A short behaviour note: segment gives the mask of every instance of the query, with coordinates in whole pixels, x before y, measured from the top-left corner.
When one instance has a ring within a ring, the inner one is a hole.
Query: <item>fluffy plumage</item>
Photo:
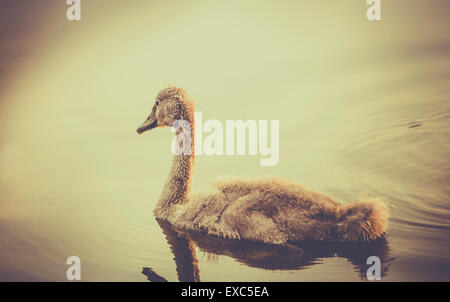
[[[375,199],[365,198],[359,202],[350,204],[342,204],[323,194],[306,189],[296,183],[279,178],[271,178],[251,180],[239,179],[218,182],[194,195],[189,195],[194,156],[194,136],[193,102],[181,88],[169,87],[159,93],[151,114],[144,124],[151,124],[159,127],[172,125],[176,119],[185,119],[191,124],[191,154],[174,156],[171,170],[154,212],[157,218],[166,220],[177,228],[203,232],[225,238],[242,239],[274,244],[282,244],[291,241],[311,240],[341,242],[358,242],[375,240],[384,234],[388,217],[388,209],[384,203]]]

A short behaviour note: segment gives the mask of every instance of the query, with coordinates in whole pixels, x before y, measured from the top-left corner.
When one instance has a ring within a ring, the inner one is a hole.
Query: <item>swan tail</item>
[[[385,235],[385,233],[389,216],[389,209],[386,203],[378,199],[364,196],[359,202],[343,206],[340,210],[340,217],[342,220],[338,225],[338,233],[342,241],[347,242],[365,242],[375,240]]]

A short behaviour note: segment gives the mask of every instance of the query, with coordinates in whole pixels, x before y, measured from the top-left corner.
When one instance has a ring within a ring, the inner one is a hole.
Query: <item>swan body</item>
[[[342,204],[323,194],[309,190],[298,184],[281,178],[271,178],[250,180],[244,179],[237,179],[214,182],[212,186],[194,194],[190,194],[191,175],[194,162],[194,111],[193,102],[183,89],[170,86],[159,93],[150,115],[138,129],[139,134],[157,127],[172,126],[176,120],[187,120],[191,126],[190,140],[191,148],[189,154],[175,155],[170,173],[154,211],[156,218],[166,220],[178,229],[202,232],[225,238],[250,240],[273,244],[283,244],[294,241],[312,240],[338,242],[354,242],[371,241],[381,237],[385,232],[388,216],[388,210],[385,204],[375,199],[365,198],[359,202],[348,204]]]

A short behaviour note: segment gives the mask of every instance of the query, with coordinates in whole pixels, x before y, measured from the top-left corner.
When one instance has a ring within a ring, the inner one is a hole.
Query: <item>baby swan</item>
[[[250,180],[240,179],[216,182],[210,187],[194,195],[190,194],[191,175],[194,163],[194,109],[193,102],[183,89],[175,87],[169,87],[159,92],[155,103],[149,116],[137,130],[139,134],[157,127],[172,126],[177,119],[187,121],[190,126],[190,137],[184,136],[190,146],[190,150],[174,157],[170,173],[154,211],[156,218],[167,221],[180,230],[198,231],[226,238],[251,240],[274,244],[282,244],[295,241],[310,240],[340,242],[360,242],[374,240],[384,235],[388,217],[388,210],[385,204],[376,200],[366,198],[359,202],[351,204],[342,204],[323,194],[306,189],[299,184],[278,178]],[[177,135],[184,129],[176,127]]]

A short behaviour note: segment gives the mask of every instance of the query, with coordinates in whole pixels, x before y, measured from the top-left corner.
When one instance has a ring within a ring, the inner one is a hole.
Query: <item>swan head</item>
[[[155,128],[168,126],[171,127],[175,121],[182,119],[187,119],[187,115],[192,112],[192,103],[183,89],[171,86],[160,91],[157,96],[150,114],[140,127],[137,128],[137,133],[141,134]]]

